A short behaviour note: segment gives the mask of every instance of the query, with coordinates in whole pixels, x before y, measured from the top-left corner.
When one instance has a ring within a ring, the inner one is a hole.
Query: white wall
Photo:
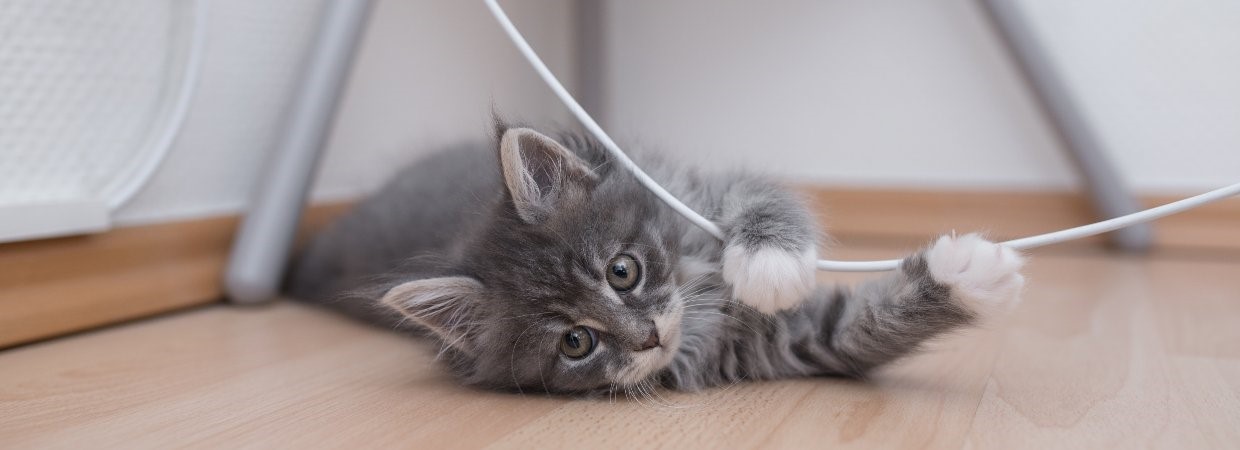
[[[1073,174],[974,3],[967,0],[784,1],[614,0],[606,3],[606,116],[612,132],[703,165],[764,167],[792,179],[830,185],[1058,189],[1074,186]],[[1074,2],[1045,0],[1024,2],[1108,145],[1112,145],[1125,177],[1143,191],[1192,191],[1240,179],[1240,36],[1240,6],[1220,0]],[[485,138],[492,99],[505,112],[536,122],[568,122],[560,106],[527,68],[478,1],[386,0],[378,3],[338,116],[315,192],[316,199],[351,197],[369,191],[404,162],[448,142]],[[115,216],[120,224],[148,223],[238,212],[243,208],[266,153],[272,146],[314,23],[317,3],[300,0],[213,0],[213,28],[201,90],[178,144],[150,184]],[[574,61],[572,0],[529,0],[504,4],[533,44],[571,86]]]
[[[492,101],[510,115],[536,121],[564,121],[564,114],[495,25],[481,1],[386,0],[377,2],[333,130],[321,174],[313,190],[317,199],[349,197],[372,189],[395,168],[442,143],[486,138]],[[231,213],[242,211],[268,150],[274,143],[316,20],[319,3],[302,0],[212,0],[212,33],[199,93],[177,144],[153,179],[134,200],[114,215],[119,224],[149,223]],[[572,81],[569,0],[526,1],[507,3],[506,8],[551,66]]]
[[[507,117],[539,123],[565,123],[568,115],[507,39],[481,1],[393,0],[379,4],[340,112],[315,191],[316,199],[352,197],[375,189],[392,172],[419,155],[440,149],[445,145],[470,140],[484,142],[491,137],[491,105]],[[572,61],[571,4],[574,0],[506,1],[505,9],[546,62],[567,83],[573,83]]]
[[[975,187],[1062,189],[1076,185],[1073,173],[974,1],[876,0],[872,1],[614,0],[607,3],[608,106],[604,113],[613,134],[682,154],[683,158],[711,166],[758,166],[800,180],[830,185]],[[1240,4],[1223,0],[1074,2],[1067,0],[1022,1],[1119,165],[1123,176],[1140,191],[1177,192],[1198,190],[1240,180],[1240,60]]]

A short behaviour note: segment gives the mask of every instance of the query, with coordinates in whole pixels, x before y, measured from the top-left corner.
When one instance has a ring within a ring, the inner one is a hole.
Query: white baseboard
[[[53,203],[39,203],[16,205],[0,205],[0,242],[9,242],[107,231],[110,227],[110,217],[107,205],[99,201],[64,201]]]

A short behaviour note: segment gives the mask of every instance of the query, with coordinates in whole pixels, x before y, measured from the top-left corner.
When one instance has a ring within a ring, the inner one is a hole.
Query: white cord
[[[1067,229],[1003,242],[1002,245],[1021,250],[1035,248],[1104,233],[1139,223],[1151,221],[1240,194],[1240,182],[1201,194],[1145,210],[1099,222]],[[883,271],[897,269],[901,260],[893,260],[845,262],[837,261],[819,260],[817,266],[820,270],[850,272]]]
[[[615,157],[647,188],[677,212],[707,232],[722,240],[726,238],[719,227],[699,214],[683,203],[652,179],[630,159],[569,93],[534,51],[506,15],[495,0],[485,0],[489,8],[513,42],[541,77],[586,129],[598,139],[611,154]]]
[[[168,124],[149,143],[152,150],[141,153],[154,156],[143,160],[132,176],[128,177],[108,196],[107,203],[112,210],[116,210],[130,200],[151,177],[170,151],[174,140],[182,128],[197,87],[205,51],[209,9],[207,4],[209,0],[191,0],[193,4],[193,27],[183,78],[170,112]]]
[[[721,240],[725,240],[725,236],[719,227],[690,208],[664,189],[631,160],[568,92],[523,37],[495,0],[484,0],[492,13],[514,44],[544,81],[588,131],[603,144],[605,148],[636,176],[639,182],[650,190],[671,208],[704,230]],[[1004,242],[1006,246],[1017,249],[1029,249],[1094,235],[1157,219],[1229,197],[1240,194],[1240,182],[1213,191],[1135,213],[1083,226]],[[894,270],[899,267],[900,259],[874,261],[841,261],[819,260],[816,265],[819,270],[843,272],[868,272]]]

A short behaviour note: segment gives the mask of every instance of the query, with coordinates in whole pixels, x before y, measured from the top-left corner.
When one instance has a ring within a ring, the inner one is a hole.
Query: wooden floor
[[[214,447],[361,448],[701,447],[1014,448],[1235,448],[1240,446],[1240,261],[1232,255],[1126,258],[1046,253],[1034,256],[1025,301],[1006,323],[940,340],[926,353],[891,368],[870,383],[823,378],[744,384],[693,394],[662,393],[662,398],[615,402],[485,392],[456,386],[433,361],[428,345],[289,303],[259,308],[210,307],[0,352],[0,448]]]

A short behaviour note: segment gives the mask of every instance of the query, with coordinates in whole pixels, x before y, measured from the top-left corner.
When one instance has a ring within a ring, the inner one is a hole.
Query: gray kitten
[[[1020,255],[974,235],[941,237],[926,249],[906,259],[900,269],[851,289],[815,286],[814,265],[820,232],[807,206],[793,194],[771,182],[742,173],[710,174],[676,167],[645,155],[633,155],[659,183],[724,229],[728,240],[723,243],[688,223],[654,197],[593,140],[569,133],[552,138],[530,129],[499,124],[494,147],[465,147],[434,155],[403,171],[384,189],[318,235],[297,260],[289,282],[290,293],[387,327],[413,325],[440,340],[443,359],[464,383],[500,389],[558,392],[598,392],[656,384],[675,389],[694,390],[736,381],[824,375],[862,376],[917,349],[927,339],[973,323],[1016,302],[1023,283]]]

